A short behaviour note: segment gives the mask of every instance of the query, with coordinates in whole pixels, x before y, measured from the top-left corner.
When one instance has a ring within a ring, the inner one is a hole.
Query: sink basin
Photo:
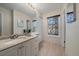
[[[18,38],[14,39],[9,39],[11,38],[0,40],[0,44],[6,43],[4,44],[11,44],[9,43],[13,44],[17,42],[15,41],[21,41],[23,39],[29,39],[29,37],[27,36],[19,36]]]
[[[27,37],[25,36],[20,36],[16,39],[27,39]]]
[[[13,41],[9,41],[4,44],[14,44],[15,42],[14,41],[16,40],[11,40]]]
[[[0,40],[0,43],[6,42],[13,41],[12,39],[2,39],[4,40]]]
[[[29,38],[25,36],[19,36],[19,37],[13,40],[7,42],[4,44],[17,44],[17,42],[21,42],[26,40],[27,39]]]

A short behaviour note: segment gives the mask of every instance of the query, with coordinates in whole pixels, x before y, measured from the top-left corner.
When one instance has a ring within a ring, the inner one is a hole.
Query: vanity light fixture
[[[37,9],[31,4],[33,3],[27,3],[26,5],[30,6],[29,7],[35,11]]]
[[[38,19],[40,14],[33,4],[32,3],[28,3],[25,5],[28,5],[31,9],[35,11],[36,15],[36,19]]]

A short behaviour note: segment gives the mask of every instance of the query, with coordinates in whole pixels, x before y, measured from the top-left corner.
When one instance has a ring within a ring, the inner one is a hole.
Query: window
[[[59,33],[58,28],[59,30],[58,25],[58,20],[60,15],[56,15],[56,16],[49,17],[47,18],[48,20],[48,35],[59,35]]]

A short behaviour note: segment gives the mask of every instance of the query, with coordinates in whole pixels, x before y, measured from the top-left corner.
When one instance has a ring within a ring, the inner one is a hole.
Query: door
[[[1,37],[2,29],[2,14],[0,12],[0,35]]]

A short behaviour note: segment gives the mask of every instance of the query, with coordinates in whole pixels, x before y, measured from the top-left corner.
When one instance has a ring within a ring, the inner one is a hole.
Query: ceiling
[[[24,3],[0,3],[0,6],[13,10],[14,9],[22,12],[29,16],[34,17],[35,15],[35,14],[34,10]]]
[[[28,15],[29,16],[34,17],[35,15],[35,13],[33,9],[31,7],[30,9],[28,5],[25,4],[27,3],[0,3],[0,6],[2,6],[6,8],[19,10],[20,11]],[[31,3],[42,15],[52,11],[54,11],[63,7],[64,4],[62,3]]]
[[[41,14],[45,14],[49,12],[50,12],[61,9],[63,7],[64,3],[35,3],[37,4],[32,3],[32,4]]]

